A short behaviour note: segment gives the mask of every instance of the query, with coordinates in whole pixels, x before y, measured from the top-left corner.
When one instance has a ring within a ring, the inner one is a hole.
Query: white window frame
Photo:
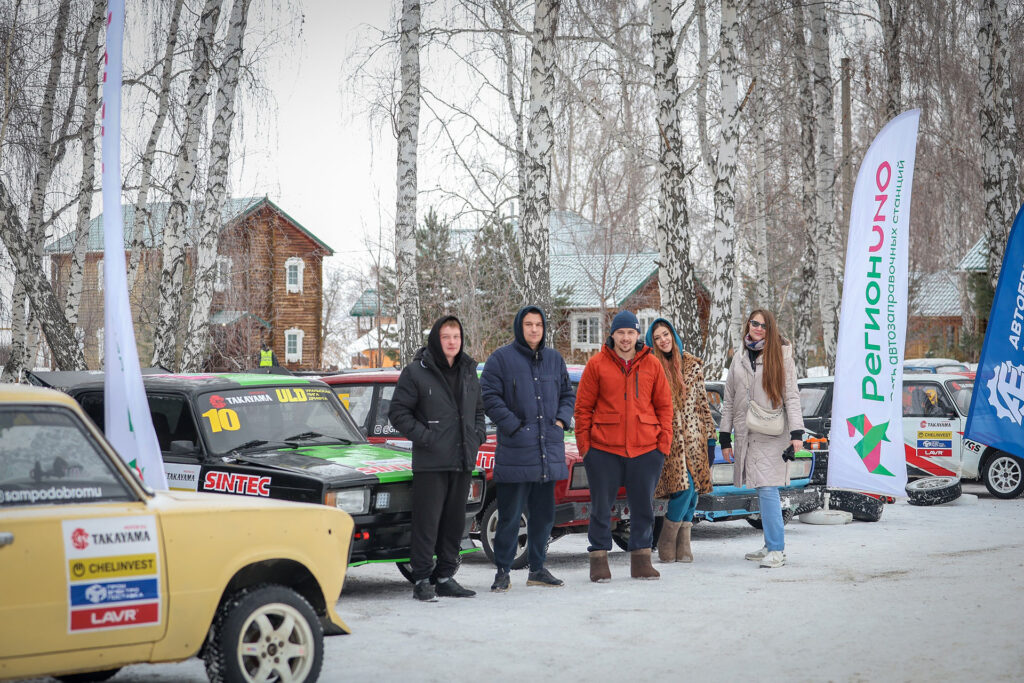
[[[298,328],[291,328],[286,330],[284,335],[285,343],[285,363],[298,363],[302,361],[302,348],[304,337],[304,331]],[[296,341],[296,352],[289,352],[289,341],[294,337]]]
[[[103,291],[104,287],[104,271],[103,267],[104,259],[99,257],[96,262],[97,272],[97,291]]]
[[[297,256],[289,258],[285,262],[285,281],[287,293],[302,293],[303,289],[304,262],[302,258]],[[297,274],[297,282],[293,283],[289,282],[289,272],[292,266],[296,266]]]
[[[571,347],[575,350],[590,350],[599,349],[603,343],[602,334],[601,315],[596,312],[587,312],[585,313],[575,313],[571,315],[572,327],[572,342]],[[578,331],[581,322],[587,321],[588,327],[595,319],[597,322],[597,330],[596,341],[591,335],[592,330],[588,329],[588,341],[582,342],[578,340]]]
[[[102,366],[105,355],[105,349],[104,345],[105,341],[104,336],[104,327],[99,327],[96,332],[98,347],[98,363]]]
[[[662,317],[659,311],[649,308],[637,311],[636,315],[640,324],[640,334],[645,336],[651,324],[655,320]]]
[[[217,293],[227,290],[229,284],[232,261],[230,257],[218,255],[215,264],[214,289]]]

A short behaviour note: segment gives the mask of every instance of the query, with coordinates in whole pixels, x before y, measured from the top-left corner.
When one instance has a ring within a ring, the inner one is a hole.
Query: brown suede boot
[[[660,574],[651,564],[651,548],[645,548],[631,551],[631,577],[635,579],[652,580],[656,580],[660,578]]]
[[[609,551],[603,550],[589,551],[590,563],[590,579],[592,582],[603,583],[610,582],[611,578],[607,555]]]
[[[693,563],[693,558],[691,544],[691,538],[692,522],[681,522],[681,527],[677,539],[677,543],[675,549],[675,562]]]
[[[681,523],[670,521],[666,517],[657,543],[659,561],[664,563],[675,562],[677,559],[677,538]]]

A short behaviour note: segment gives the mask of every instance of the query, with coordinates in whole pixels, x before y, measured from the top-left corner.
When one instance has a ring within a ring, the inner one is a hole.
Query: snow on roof
[[[396,323],[391,323],[382,326],[381,330],[383,334],[378,338],[378,328],[375,327],[368,332],[359,337],[345,348],[345,354],[349,356],[355,355],[367,351],[382,348],[385,350],[393,349],[397,349],[397,345],[394,341],[397,337],[398,331],[398,327]],[[382,345],[378,339],[383,339]]]
[[[983,272],[987,270],[988,260],[988,248],[986,236],[982,236],[971,248],[957,266],[955,270],[965,272]]]
[[[957,277],[948,271],[941,271],[927,275],[922,276],[916,290],[911,295],[909,314],[924,317],[957,317],[961,315],[960,296],[960,286]]]
[[[573,287],[568,299],[568,308],[601,308],[603,295],[606,299],[606,305],[619,305],[658,272],[657,253],[635,253],[631,254],[590,255],[586,254],[552,254],[550,266],[551,289],[553,294],[563,287]]]

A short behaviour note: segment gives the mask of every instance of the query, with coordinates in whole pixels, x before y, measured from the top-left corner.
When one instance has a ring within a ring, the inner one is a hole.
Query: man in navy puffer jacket
[[[564,454],[564,433],[573,417],[574,399],[564,360],[555,349],[545,347],[546,317],[538,306],[527,306],[519,311],[513,323],[514,341],[496,350],[487,360],[480,379],[485,412],[497,427],[497,444],[493,476],[498,504],[498,524],[494,541],[494,557],[497,570],[492,592],[508,591],[521,514],[526,507],[529,568],[528,585],[557,587],[564,584],[544,567],[547,546],[554,520],[554,483],[569,476]]]

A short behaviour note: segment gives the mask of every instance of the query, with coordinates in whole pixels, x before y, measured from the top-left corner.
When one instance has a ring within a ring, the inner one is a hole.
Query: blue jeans
[[[498,509],[498,519],[493,548],[495,565],[500,571],[509,572],[515,555],[522,511],[525,507],[527,511],[527,547],[530,571],[538,571],[543,568],[554,519],[554,481],[547,482],[496,483],[496,497]]]
[[[588,551],[610,550],[613,542],[611,531],[611,510],[620,487],[625,485],[630,513],[630,536],[628,546],[630,551],[652,547],[654,515],[653,496],[664,462],[664,455],[656,449],[636,457],[631,458],[591,448],[584,460],[591,492],[591,512],[588,531],[589,543]]]
[[[670,497],[667,508],[666,517],[669,521],[676,522],[692,522],[699,494],[696,492],[693,479],[691,474],[688,471],[686,474],[689,484],[687,489],[673,493]]]
[[[769,551],[784,551],[784,527],[779,490],[778,487],[757,487],[765,545]]]

